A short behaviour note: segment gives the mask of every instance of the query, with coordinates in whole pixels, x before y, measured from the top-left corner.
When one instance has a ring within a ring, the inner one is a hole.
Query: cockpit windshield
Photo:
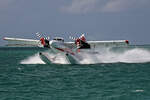
[[[60,37],[55,37],[53,40],[64,42],[64,39]]]

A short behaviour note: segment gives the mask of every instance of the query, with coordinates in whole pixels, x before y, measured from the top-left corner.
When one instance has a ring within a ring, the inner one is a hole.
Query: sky
[[[125,39],[129,40],[131,44],[150,44],[150,0],[0,0],[0,45],[3,46],[6,42],[2,40],[4,36],[5,37],[29,38],[34,39],[38,39],[34,33],[38,32],[42,32],[51,37],[59,36],[64,37],[65,41],[69,41],[68,36],[78,37],[81,33],[85,33],[87,40],[118,40]]]

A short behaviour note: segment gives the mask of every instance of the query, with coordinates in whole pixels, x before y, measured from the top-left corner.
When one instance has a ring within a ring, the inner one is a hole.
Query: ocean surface
[[[99,57],[96,62],[100,59],[99,63],[96,63],[88,59],[87,58],[87,63],[79,65],[61,64],[45,64],[40,58],[38,53],[45,50],[37,48],[33,48],[7,47],[0,47],[0,100],[150,100],[150,46],[146,45],[141,46],[133,46],[121,48],[113,48],[108,52],[97,54],[97,57]]]

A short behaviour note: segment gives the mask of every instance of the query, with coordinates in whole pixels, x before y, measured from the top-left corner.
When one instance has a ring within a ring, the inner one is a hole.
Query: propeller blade
[[[38,35],[36,36],[40,38],[41,38],[41,34],[38,32],[34,34]]]
[[[75,40],[77,38],[70,36],[69,35],[69,39]]]

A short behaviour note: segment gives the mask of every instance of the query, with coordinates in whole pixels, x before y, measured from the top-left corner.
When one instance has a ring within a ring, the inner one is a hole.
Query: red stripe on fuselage
[[[55,48],[58,50],[64,52],[64,50],[60,48]]]

